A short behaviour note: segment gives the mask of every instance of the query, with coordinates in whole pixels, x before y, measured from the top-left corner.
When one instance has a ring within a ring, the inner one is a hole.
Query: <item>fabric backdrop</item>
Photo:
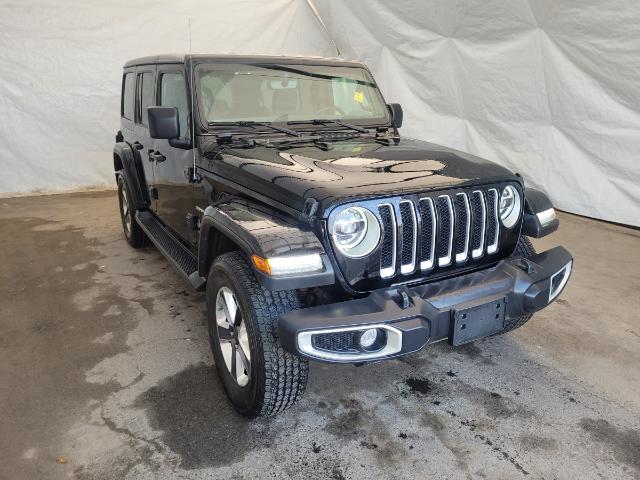
[[[317,7],[343,56],[360,59],[370,66],[387,100],[401,103],[406,114],[402,134],[465,150],[487,158],[521,173],[528,184],[548,192],[557,208],[602,219],[640,226],[640,0],[393,0],[316,0]]]
[[[189,18],[191,22],[192,51],[198,53],[243,53],[319,55],[335,55],[335,50],[306,0],[252,0],[230,1],[168,0],[0,0],[0,193],[65,190],[79,187],[114,186],[112,151],[119,124],[122,66],[128,59],[153,54],[189,51]]]
[[[166,0],[0,1],[0,195],[38,190],[49,191],[113,184],[111,157],[114,135],[118,127],[121,66],[127,59],[150,54],[189,50],[188,21],[191,17],[192,51],[206,53],[257,53],[337,56],[334,41],[344,58],[362,60],[371,67],[388,101],[401,102],[406,113],[402,135],[424,139],[487,157],[523,174],[528,184],[546,191],[559,209],[603,219],[640,226],[640,3],[636,0],[466,0],[313,0],[328,32],[324,31],[307,0],[241,0],[231,1]]]

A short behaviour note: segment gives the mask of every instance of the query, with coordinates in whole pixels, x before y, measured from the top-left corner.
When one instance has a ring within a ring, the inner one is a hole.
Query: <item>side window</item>
[[[159,77],[159,106],[176,107],[179,113],[180,133],[181,138],[188,138],[189,127],[187,123],[188,113],[188,108],[186,86],[185,80],[183,74],[179,72],[169,72],[165,73],[161,73]]]
[[[150,72],[139,73],[137,77],[137,99],[136,103],[137,107],[136,118],[136,123],[140,123],[147,127],[148,123],[148,116],[147,107],[154,105],[153,96],[153,74]]]
[[[121,116],[125,118],[130,120],[134,120],[134,107],[135,85],[135,77],[134,73],[125,73],[123,77],[121,104]]]

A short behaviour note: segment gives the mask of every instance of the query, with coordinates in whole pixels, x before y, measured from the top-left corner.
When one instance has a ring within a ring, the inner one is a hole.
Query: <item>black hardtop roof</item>
[[[130,60],[125,63],[124,68],[141,65],[158,64],[183,64],[192,59],[195,63],[206,62],[237,63],[247,63],[254,64],[258,63],[273,64],[297,64],[320,65],[366,67],[362,63],[354,61],[350,61],[338,58],[332,58],[305,56],[292,56],[244,55],[216,54],[163,54],[143,57]]]

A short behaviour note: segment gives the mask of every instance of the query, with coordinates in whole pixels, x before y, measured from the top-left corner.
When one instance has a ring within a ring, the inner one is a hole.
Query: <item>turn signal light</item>
[[[268,275],[273,276],[320,272],[324,269],[320,254],[313,254],[290,256],[280,257],[264,258],[257,255],[253,254],[251,258],[253,263],[258,270]]]

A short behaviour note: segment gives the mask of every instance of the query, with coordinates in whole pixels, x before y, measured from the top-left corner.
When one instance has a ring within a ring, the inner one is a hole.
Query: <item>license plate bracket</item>
[[[449,337],[452,345],[457,346],[500,332],[504,328],[505,310],[505,298],[499,298],[493,301],[472,307],[460,309],[453,309],[452,314],[451,329]]]

